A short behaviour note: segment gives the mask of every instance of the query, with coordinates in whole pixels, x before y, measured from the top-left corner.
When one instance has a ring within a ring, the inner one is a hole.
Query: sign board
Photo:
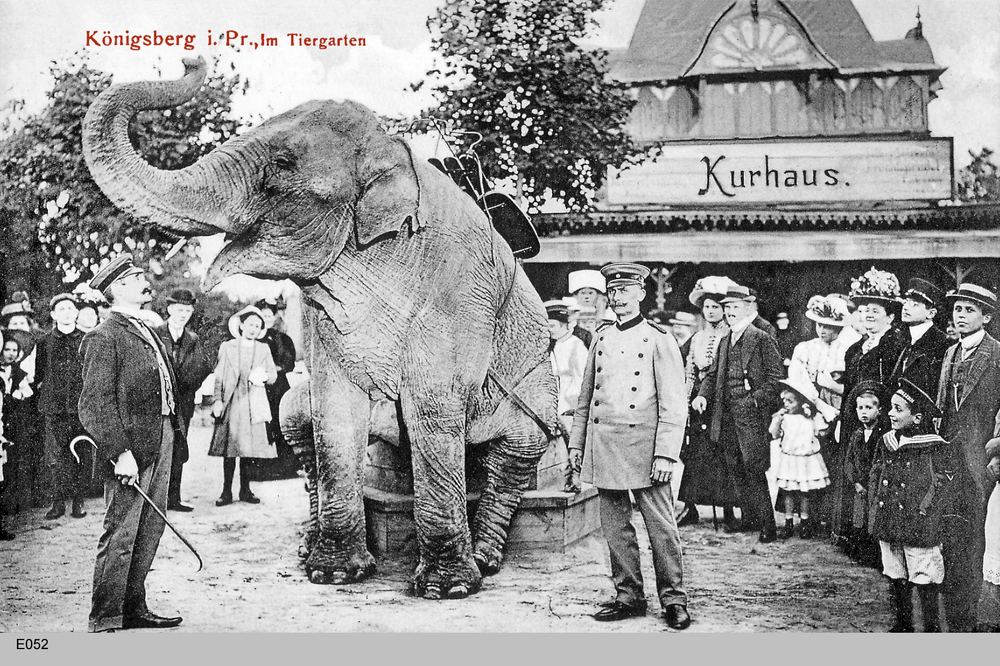
[[[953,164],[951,138],[923,140],[849,141],[841,140],[817,141],[676,144],[666,146],[655,160],[621,170],[610,169],[607,184],[607,204],[612,207],[639,205],[731,205],[749,203],[777,203],[940,200],[952,198]]]

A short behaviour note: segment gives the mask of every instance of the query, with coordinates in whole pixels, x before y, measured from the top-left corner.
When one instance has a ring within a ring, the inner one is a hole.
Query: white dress
[[[985,534],[986,544],[983,563],[984,581],[994,585],[1000,586],[1000,484],[995,484],[988,503],[987,516],[985,526]]]
[[[820,453],[821,447],[816,434],[817,422],[801,414],[784,414],[779,428],[776,423],[772,425],[772,435],[780,440],[776,471],[777,486],[787,491],[809,491],[826,487],[830,484],[829,474]]]
[[[789,367],[789,378],[797,381],[813,383],[819,393],[820,400],[838,410],[841,408],[843,385],[839,385],[840,394],[829,385],[823,385],[816,382],[820,376],[829,378],[829,372],[845,372],[845,357],[848,346],[842,339],[842,334],[829,345],[817,337],[798,344],[794,349]]]

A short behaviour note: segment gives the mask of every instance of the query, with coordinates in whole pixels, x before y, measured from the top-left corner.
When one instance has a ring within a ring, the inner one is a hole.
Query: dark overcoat
[[[177,378],[177,410],[183,431],[187,432],[194,414],[196,394],[198,389],[213,369],[213,360],[207,353],[198,335],[187,328],[183,330],[179,340],[175,343],[171,335],[167,323],[153,329],[161,339],[173,365],[174,374]],[[186,463],[190,457],[186,438],[175,442],[175,460]]]
[[[891,374],[887,388],[891,391],[897,387],[900,379],[905,378],[917,385],[932,397],[937,395],[941,367],[945,353],[951,344],[944,332],[932,325],[914,344],[905,344]]]
[[[711,412],[709,434],[712,441],[718,442],[721,435],[725,386],[730,363],[738,363],[751,392],[745,399],[729,407],[736,426],[740,449],[744,464],[750,471],[766,471],[770,465],[770,436],[768,429],[771,416],[777,407],[778,383],[784,376],[784,369],[775,339],[751,324],[743,333],[740,343],[740,356],[735,358],[731,353],[731,331],[721,340],[717,353],[698,391],[699,396],[706,398]]]
[[[43,414],[76,414],[82,385],[82,358],[79,349],[85,333],[76,328],[67,335],[55,328],[43,336],[36,345],[35,385],[38,396],[38,410]]]
[[[869,495],[870,499],[869,530],[874,538],[896,545],[922,547],[932,547],[942,544],[941,521],[945,487],[951,472],[951,457],[948,443],[937,435],[923,435],[908,439],[906,444],[900,445],[896,431],[890,431],[882,437],[869,478]]]
[[[131,450],[141,471],[156,461],[161,445],[161,383],[156,355],[159,350],[165,359],[173,386],[178,386],[168,355],[158,336],[151,334],[158,351],[125,315],[113,310],[108,318],[84,336],[81,348],[83,359],[83,384],[78,406],[80,421],[97,443],[99,460],[114,460],[126,450]],[[184,438],[175,414],[171,419],[176,441]],[[112,476],[113,465],[99,464],[98,468],[106,478]]]

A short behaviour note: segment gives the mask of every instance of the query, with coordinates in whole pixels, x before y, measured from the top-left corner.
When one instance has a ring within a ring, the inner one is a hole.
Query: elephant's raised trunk
[[[83,127],[83,146],[85,158],[93,178],[105,194],[118,206],[140,219],[185,236],[205,235],[235,230],[232,215],[246,200],[246,183],[251,182],[255,167],[248,161],[235,159],[224,149],[218,149],[188,168],[177,170],[162,170],[152,167],[136,153],[128,137],[128,124],[139,111],[177,107],[192,98],[205,78],[207,69],[204,58],[184,59],[185,73],[180,80],[165,82],[140,82],[114,85],[100,95],[88,110]]]

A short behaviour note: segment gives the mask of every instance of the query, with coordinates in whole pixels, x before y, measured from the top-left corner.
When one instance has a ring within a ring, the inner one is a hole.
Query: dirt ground
[[[408,594],[408,579],[414,565],[413,555],[379,559],[376,578],[351,586],[320,586],[309,583],[297,556],[298,537],[309,507],[300,479],[255,483],[254,490],[263,502],[255,506],[239,502],[220,508],[213,506],[221,488],[221,460],[207,458],[210,429],[196,426],[191,433],[191,460],[185,467],[184,496],[196,511],[185,514],[170,512],[169,517],[200,551],[206,567],[198,573],[195,559],[168,529],[147,582],[149,606],[161,615],[183,614],[185,623],[169,632],[658,632],[666,630],[656,602],[650,555],[638,514],[644,572],[651,612],[646,617],[608,624],[597,623],[589,616],[612,595],[606,546],[599,536],[590,537],[563,554],[510,554],[501,573],[485,580],[481,592],[462,601],[427,601]],[[826,542],[795,540],[760,546],[754,534],[729,534],[713,531],[710,509],[702,508],[702,523],[681,529],[685,550],[685,577],[693,623],[688,632],[881,632],[891,624],[883,579],[875,570],[856,565]],[[0,542],[0,632],[81,632],[86,631],[93,563],[103,515],[103,500],[87,499],[87,518],[46,521],[41,508],[14,518],[15,542]]]

